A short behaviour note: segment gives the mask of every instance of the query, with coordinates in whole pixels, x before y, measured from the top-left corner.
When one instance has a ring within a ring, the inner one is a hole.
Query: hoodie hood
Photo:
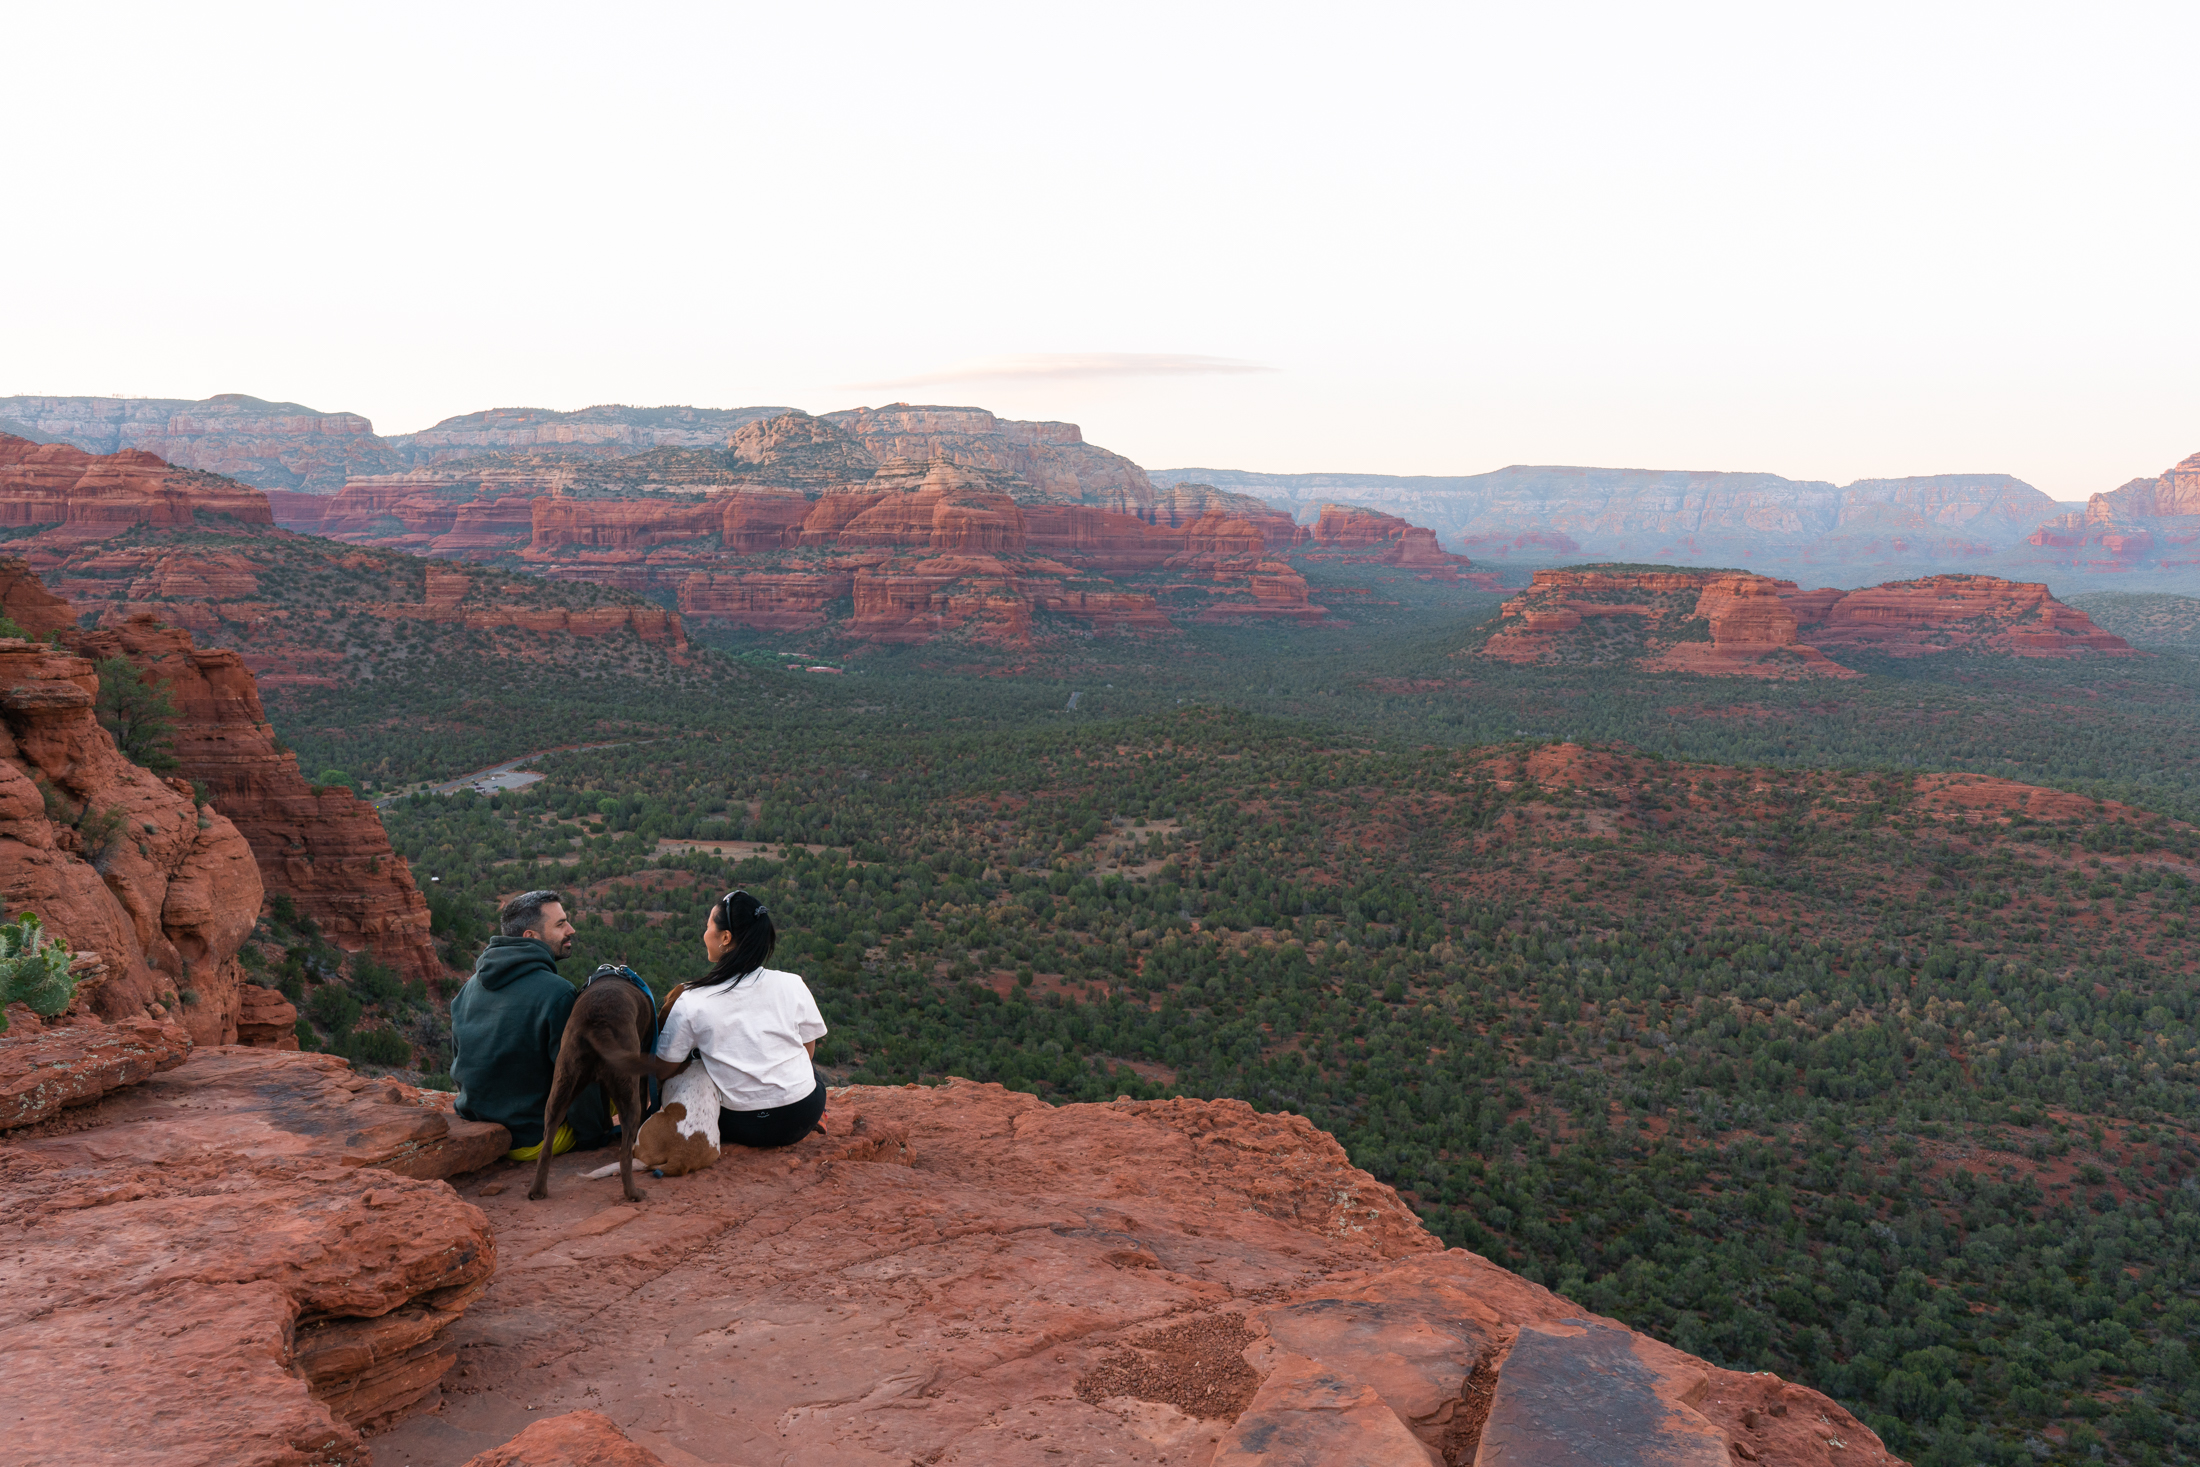
[[[548,945],[538,938],[497,936],[490,939],[488,945],[477,959],[473,977],[485,989],[498,991],[539,968],[557,978],[556,960]]]

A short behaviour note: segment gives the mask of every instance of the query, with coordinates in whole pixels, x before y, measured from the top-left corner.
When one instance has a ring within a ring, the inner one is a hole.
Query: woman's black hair
[[[743,889],[726,893],[713,907],[712,921],[735,939],[732,945],[705,976],[691,986],[701,988],[733,983],[762,968],[770,958],[776,946],[776,929],[765,906]]]

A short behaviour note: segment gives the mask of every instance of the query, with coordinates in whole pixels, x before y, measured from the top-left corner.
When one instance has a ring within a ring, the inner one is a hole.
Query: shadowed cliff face
[[[1521,664],[1634,662],[1648,669],[1774,677],[1857,675],[1825,656],[1825,648],[1912,658],[1960,649],[2025,657],[2134,656],[2128,643],[2095,627],[2085,613],[2055,599],[2044,585],[1965,575],[1933,577],[1852,591],[1800,589],[1795,583],[1741,572],[1589,567],[1537,572],[1529,590],[1505,602],[1479,655]]]

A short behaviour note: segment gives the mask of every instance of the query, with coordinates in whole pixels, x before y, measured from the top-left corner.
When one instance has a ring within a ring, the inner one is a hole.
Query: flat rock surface
[[[615,1177],[585,1179],[607,1154],[559,1158],[547,1201],[528,1203],[526,1169],[503,1164],[457,1182],[495,1227],[501,1269],[452,1332],[460,1353],[439,1407],[408,1416],[372,1440],[378,1463],[457,1467],[551,1415],[595,1410],[666,1464],[864,1464],[1334,1462],[1473,1463],[1481,1449],[1489,1379],[1528,1327],[1604,1331],[1628,1343],[1651,1400],[1699,1403],[1676,1433],[1666,1411],[1636,1413],[1610,1461],[1686,1461],[1703,1439],[1748,1443],[1760,1460],[1829,1466],[1887,1461],[1873,1435],[1827,1399],[1768,1377],[1732,1375],[1638,1337],[1470,1253],[1442,1249],[1392,1191],[1351,1166],[1336,1142],[1300,1118],[1257,1114],[1239,1102],[1128,1102],[1055,1108],[998,1087],[957,1081],[940,1087],[834,1091],[824,1134],[779,1153],[730,1148],[712,1169],[644,1183],[645,1201],[625,1205]],[[1797,1402],[1789,1421],[1828,1424],[1773,1440],[1740,1424],[1767,1409],[1751,1391]]]
[[[101,1101],[79,1128],[21,1141],[22,1154],[50,1163],[87,1167],[110,1163],[167,1163],[220,1154],[252,1167],[277,1162],[344,1168],[370,1166],[418,1178],[436,1178],[484,1166],[512,1145],[503,1127],[464,1120],[450,1110],[451,1096],[361,1076],[335,1056],[234,1046],[201,1047],[188,1063],[140,1082]]]
[[[509,1145],[504,1131],[454,1121],[434,1097],[353,1074],[341,1059],[294,1052],[212,1047],[172,1070],[0,1140],[0,1355],[8,1364],[0,1394],[0,1464],[131,1463],[251,1467],[368,1461],[358,1428],[431,1399],[455,1355],[449,1329],[495,1269],[496,1246],[485,1219],[443,1182],[393,1174],[383,1162],[423,1171]]]

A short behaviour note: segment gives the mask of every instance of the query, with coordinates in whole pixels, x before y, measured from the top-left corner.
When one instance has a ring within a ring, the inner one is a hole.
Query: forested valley
[[[567,891],[582,920],[569,975],[623,959],[662,991],[703,968],[697,935],[712,900],[736,883],[765,895],[784,933],[776,962],[808,978],[833,1028],[818,1057],[836,1081],[929,1084],[956,1073],[1064,1101],[1183,1093],[1305,1113],[1410,1202],[1436,1234],[1714,1362],[1783,1373],[1836,1395],[1915,1462],[2179,1461],[2199,1454],[2200,1008],[2189,930],[2200,852],[2192,657],[2047,664],[1968,654],[1857,664],[1865,679],[1837,684],[1508,668],[1470,655],[1495,599],[1347,566],[1325,588],[1355,607],[1345,626],[1210,630],[1160,643],[1059,633],[1028,654],[953,643],[878,652],[802,636],[725,638],[679,689],[620,671],[423,659],[364,688],[281,688],[269,710],[307,767],[378,793],[455,970],[469,966],[500,897],[539,884]],[[276,913],[277,981],[300,1002],[307,1041],[449,1060],[437,998],[332,962],[313,934]],[[541,782],[490,797],[420,788],[529,751],[583,744],[537,761]]]

